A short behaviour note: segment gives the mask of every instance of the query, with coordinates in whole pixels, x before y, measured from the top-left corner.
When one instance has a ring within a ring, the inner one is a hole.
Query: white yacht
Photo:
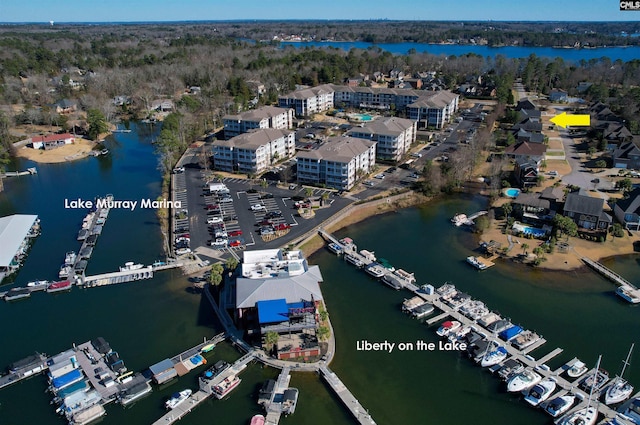
[[[553,417],[558,417],[562,415],[568,411],[572,407],[575,402],[576,398],[574,395],[569,393],[565,395],[556,397],[551,400],[546,406],[545,411]]]
[[[470,256],[466,258],[467,263],[468,263],[474,267],[479,270],[483,270],[487,269],[487,265],[479,260],[478,257],[472,256]]]
[[[445,321],[436,332],[438,336],[444,337],[448,335],[450,333],[454,332],[459,328],[461,327],[461,323],[459,321],[453,320],[455,321]]]
[[[144,265],[139,263],[137,264],[131,261],[130,262],[126,262],[124,266],[119,267],[119,270],[122,271],[127,271],[138,270],[144,268]]]
[[[565,416],[558,424],[561,425],[593,425],[597,422],[598,412],[597,406],[591,404],[594,390],[596,386],[591,384],[587,405],[586,407]],[[601,356],[599,356],[595,369],[594,378],[598,377]]]
[[[507,383],[507,392],[517,392],[525,390],[535,385],[541,381],[542,377],[537,373],[531,369],[525,369],[524,371],[516,375],[509,379]]]
[[[537,406],[541,403],[548,399],[553,392],[556,388],[557,383],[555,379],[550,377],[544,379],[537,384],[532,387],[529,391],[525,398],[525,401],[533,406]]]
[[[452,224],[453,224],[458,227],[464,224],[468,221],[468,218],[466,214],[458,213],[460,214],[456,214],[451,220]]]
[[[165,407],[168,409],[173,409],[175,408],[187,400],[192,394],[192,390],[187,389],[174,394],[173,394],[171,398],[165,402]]]
[[[623,376],[627,365],[628,366],[630,357],[634,347],[634,344],[632,344],[626,359],[623,364],[623,367],[620,375],[615,377],[607,388],[604,398],[604,401],[607,405],[619,403],[627,399],[633,391],[633,386],[624,379]]]
[[[498,345],[495,349],[488,351],[483,357],[480,362],[481,367],[489,367],[497,364],[503,361],[507,357],[508,353],[505,347]]]
[[[579,360],[578,360],[567,370],[567,375],[572,378],[577,378],[584,374],[588,369],[586,365],[586,364]]]

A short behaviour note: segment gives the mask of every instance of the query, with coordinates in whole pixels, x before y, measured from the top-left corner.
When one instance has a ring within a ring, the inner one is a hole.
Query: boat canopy
[[[523,328],[517,325],[515,325],[499,333],[500,338],[504,339],[504,340],[508,341],[512,339],[522,332],[523,332]]]
[[[60,388],[70,384],[82,378],[82,373],[79,369],[75,369],[59,377],[52,380],[52,386],[55,388]]]
[[[451,328],[453,325],[454,324],[450,321],[445,321],[441,326],[445,328]]]

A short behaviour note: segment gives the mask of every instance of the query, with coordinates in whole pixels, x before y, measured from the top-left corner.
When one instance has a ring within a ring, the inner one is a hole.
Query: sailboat
[[[598,412],[597,406],[593,406],[591,403],[595,385],[592,386],[589,394],[587,406],[584,408],[576,411],[564,417],[557,425],[593,425],[597,422]],[[599,356],[595,369],[596,377],[599,370],[601,360],[601,356]]]
[[[626,368],[629,364],[629,362],[634,346],[632,342],[629,352],[625,361],[624,361],[622,370],[619,376],[616,376],[610,385],[609,385],[605,394],[604,402],[608,405],[621,402],[629,397],[633,391],[633,386],[626,381],[623,377]]]

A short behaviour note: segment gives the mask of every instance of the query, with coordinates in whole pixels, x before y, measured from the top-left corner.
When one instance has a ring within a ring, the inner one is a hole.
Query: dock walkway
[[[277,380],[269,401],[265,405],[265,409],[267,414],[266,417],[265,425],[278,425],[282,412],[282,403],[275,401],[276,394],[281,394],[288,388],[290,380],[290,368],[285,366],[282,370]]]
[[[361,424],[375,425],[376,423],[368,412],[353,395],[338,377],[335,373],[330,370],[326,365],[321,365],[319,368],[320,373],[339,398],[341,399],[343,403],[349,410],[357,421]]]
[[[599,263],[583,256],[582,261],[594,270],[609,280],[618,285],[616,292],[616,294],[628,302],[635,304],[640,303],[640,290],[638,288],[623,277]]]

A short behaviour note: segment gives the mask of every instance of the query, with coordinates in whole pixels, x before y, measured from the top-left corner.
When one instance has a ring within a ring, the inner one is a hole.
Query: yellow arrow
[[[590,115],[586,114],[572,115],[568,115],[564,112],[558,115],[557,115],[550,120],[553,123],[565,129],[568,126],[590,126]]]

